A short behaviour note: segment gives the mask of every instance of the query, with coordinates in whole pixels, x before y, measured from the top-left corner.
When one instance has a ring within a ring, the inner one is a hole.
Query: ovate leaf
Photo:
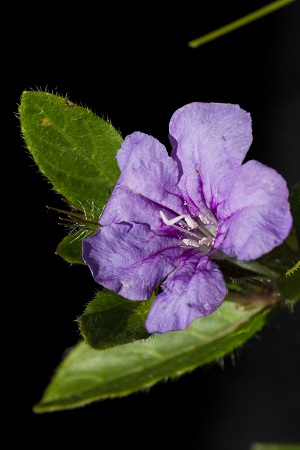
[[[145,322],[154,298],[144,301],[132,301],[118,295],[111,291],[105,289],[96,294],[95,298],[89,303],[84,313],[78,320],[81,332],[86,341],[92,348],[103,349],[147,338],[151,335],[145,330]]]
[[[272,297],[256,297],[248,305],[235,293],[234,301],[227,301],[233,298],[233,293],[214,313],[209,316],[196,320],[185,330],[154,335],[145,340],[141,340],[103,350],[96,350],[92,348],[83,341],[78,343],[69,353],[57,369],[41,400],[33,409],[37,412],[45,412],[61,410],[79,407],[104,399],[124,396],[152,386],[163,379],[177,377],[202,365],[222,357],[241,345],[262,328],[274,312],[278,309]]]
[[[19,113],[22,133],[27,147],[39,169],[49,180],[57,192],[74,204],[89,212],[99,209],[105,205],[107,197],[114,187],[119,175],[119,171],[115,156],[123,140],[121,136],[111,124],[96,115],[88,109],[77,105],[65,98],[47,92],[31,91],[24,91],[21,98]]]

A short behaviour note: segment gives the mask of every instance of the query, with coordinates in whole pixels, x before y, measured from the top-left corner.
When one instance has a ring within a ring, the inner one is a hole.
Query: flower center
[[[214,242],[219,224],[213,214],[208,210],[205,212],[200,212],[198,216],[191,217],[191,216],[183,214],[176,217],[170,220],[167,219],[164,213],[160,210],[160,216],[165,224],[181,231],[181,235],[187,236],[182,239],[183,244],[190,247],[200,248],[203,251],[207,252],[212,246]]]

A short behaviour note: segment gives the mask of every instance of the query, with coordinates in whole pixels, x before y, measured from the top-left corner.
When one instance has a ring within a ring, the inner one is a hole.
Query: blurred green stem
[[[249,14],[226,25],[220,28],[201,37],[195,39],[188,42],[188,46],[192,48],[196,48],[208,42],[245,25],[264,16],[297,0],[277,0]]]

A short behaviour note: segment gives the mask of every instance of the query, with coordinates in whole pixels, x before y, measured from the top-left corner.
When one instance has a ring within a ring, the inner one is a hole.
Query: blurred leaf
[[[153,335],[145,340],[141,340],[103,350],[94,350],[84,342],[79,342],[68,354],[57,369],[41,400],[34,408],[35,412],[47,412],[80,407],[107,398],[121,397],[152,386],[163,379],[177,377],[207,363],[222,357],[241,345],[258,332],[278,309],[272,295],[245,299],[238,294],[230,294],[224,302],[220,308],[210,315],[192,322],[186,330]]]
[[[255,277],[270,279],[277,279],[281,272],[278,272],[278,268],[274,268],[270,265],[266,264],[262,261],[258,260],[240,261],[234,258],[227,257],[222,260],[218,260],[218,266],[222,271],[223,274],[229,276],[234,279],[252,279]],[[270,261],[272,261],[272,257],[270,257]]]
[[[278,279],[278,285],[280,293],[285,300],[290,301],[295,301],[300,300],[300,260],[294,266]]]
[[[291,266],[295,258],[295,254],[286,242],[283,242],[282,244],[276,247],[268,253],[257,260],[259,262],[265,266],[271,269],[276,271],[279,275],[284,274]]]
[[[97,349],[103,349],[135,341],[141,339],[145,339],[151,336],[145,329],[145,322],[155,295],[150,300],[142,301],[136,301],[128,300],[108,290],[104,290],[97,293],[94,299],[88,305],[84,313],[78,320],[82,335],[90,346]]]
[[[290,201],[292,216],[293,214],[293,223],[298,243],[298,248],[300,251],[300,182],[299,182],[295,185],[294,185],[291,191],[289,201]]]
[[[71,202],[90,212],[103,207],[110,192],[114,187],[119,175],[119,171],[115,156],[122,143],[122,137],[111,124],[96,115],[88,109],[78,106],[67,99],[47,92],[33,91],[24,91],[21,98],[19,113],[22,133],[27,147],[39,169],[48,179],[52,184],[55,190]]]
[[[293,226],[289,235],[286,239],[285,241],[295,255],[299,255],[300,256],[299,246],[295,227]]]

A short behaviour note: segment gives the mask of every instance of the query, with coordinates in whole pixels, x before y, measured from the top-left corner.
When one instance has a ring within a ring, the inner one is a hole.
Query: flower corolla
[[[160,333],[184,329],[194,320],[210,314],[220,306],[227,293],[225,280],[216,262],[221,256],[241,260],[255,260],[282,243],[289,233],[292,225],[287,184],[280,174],[273,169],[255,160],[243,162],[252,143],[252,126],[250,114],[236,104],[195,102],[186,105],[176,111],[171,118],[169,128],[170,151],[154,137],[140,132],[134,132],[125,138],[116,156],[121,173],[116,185],[99,220],[99,230],[93,235],[83,240],[82,255],[96,282],[128,299],[139,301],[149,299],[156,287],[160,290],[151,307],[145,326],[149,333]]]

